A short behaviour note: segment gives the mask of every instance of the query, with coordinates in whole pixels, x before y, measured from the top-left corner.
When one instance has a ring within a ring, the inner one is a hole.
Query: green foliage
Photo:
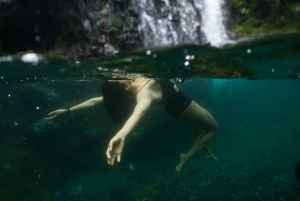
[[[289,32],[300,32],[300,3],[296,3],[296,1],[290,4],[290,1],[282,0],[232,0],[231,12],[233,16],[234,30],[238,35],[249,35],[251,36],[263,34]]]
[[[243,14],[248,14],[249,13],[249,9],[247,9],[243,7],[240,9],[240,13]]]
[[[121,33],[124,21],[124,14],[121,12],[117,12],[115,15],[115,17],[112,23],[112,27],[111,25],[110,30],[112,32]]]
[[[119,44],[120,38],[120,36],[122,32],[124,21],[124,13],[119,11],[117,13],[116,11],[115,17],[109,30],[109,31],[111,34],[113,42],[115,48],[118,49],[117,44]]]
[[[300,4],[295,3],[293,4],[289,4],[289,6],[288,6],[290,10],[292,10],[296,12],[300,13]]]

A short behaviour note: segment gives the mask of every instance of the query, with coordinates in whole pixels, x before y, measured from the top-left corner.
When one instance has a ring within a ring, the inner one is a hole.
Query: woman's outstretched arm
[[[99,105],[103,103],[103,97],[95,97],[97,98],[93,98],[86,101],[70,108],[70,112],[74,113],[75,112],[85,110],[91,108],[92,108]]]
[[[62,115],[69,113],[67,112],[75,113],[73,112],[83,111],[87,109],[92,108],[96,106],[101,105],[103,102],[103,97],[96,97],[98,98],[93,98],[86,101],[70,108],[68,109],[59,109],[49,113],[48,115],[49,117],[45,119],[47,123],[53,123],[59,120]]]
[[[106,154],[108,159],[108,164],[113,165],[116,158],[117,156],[117,161],[120,162],[121,158],[121,154],[123,149],[126,136],[135,128],[140,120],[145,114],[148,109],[151,105],[151,99],[150,95],[145,95],[147,96],[143,96],[140,100],[139,99],[136,106],[132,114],[126,122],[122,128],[110,141],[107,150]]]

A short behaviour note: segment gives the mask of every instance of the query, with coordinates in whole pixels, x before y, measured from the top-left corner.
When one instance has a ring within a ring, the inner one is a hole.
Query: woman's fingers
[[[49,113],[47,118],[45,118],[45,121],[50,124],[57,122],[61,119],[59,118],[63,116],[62,115],[64,112],[64,110],[60,109],[61,110],[56,110]]]
[[[50,117],[46,118],[45,117],[45,121],[49,124],[51,124],[58,121],[57,116],[56,114]]]
[[[113,155],[109,157],[108,158],[108,163],[109,165],[113,165],[116,157]]]
[[[121,154],[120,153],[117,157],[117,161],[120,162],[121,158]]]
[[[114,140],[111,140],[109,144],[107,149],[106,154],[108,160],[108,164],[111,165],[113,165],[115,161],[115,160],[117,156],[117,161],[120,162],[121,158],[121,157],[120,153],[119,155],[116,155],[113,151],[113,146]]]
[[[50,117],[44,119],[46,120],[50,120],[54,118],[54,116]]]
[[[110,160],[110,165],[113,165],[116,157],[117,156],[113,155]]]
[[[51,120],[47,120],[45,121],[49,124],[51,124],[55,121]]]
[[[119,146],[122,146],[122,142],[118,141],[120,140],[118,139],[113,138],[109,143],[106,153],[107,159],[108,159],[108,163],[109,165],[113,165],[116,159],[117,159],[118,162],[122,161],[121,160],[121,147]]]
[[[51,117],[45,118],[45,121],[48,123],[53,123],[55,121],[55,117],[57,116],[53,116]]]
[[[55,111],[53,111],[49,113],[48,116],[49,116],[55,113]]]
[[[108,161],[111,157],[110,148],[108,146],[106,153],[106,157],[107,155]]]
[[[108,163],[109,165],[113,165],[115,161],[116,157],[117,159],[117,161],[120,162],[121,160],[121,154],[118,154],[117,156],[113,154],[109,156],[111,157],[109,158],[108,159]]]

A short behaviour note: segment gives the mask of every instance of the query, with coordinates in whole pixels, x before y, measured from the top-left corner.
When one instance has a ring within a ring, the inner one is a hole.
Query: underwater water
[[[27,201],[126,200],[130,201],[185,200],[191,201],[252,200],[262,201],[293,200],[299,188],[295,176],[295,165],[300,159],[300,101],[300,39],[299,35],[289,35],[246,41],[219,49],[206,46],[196,46],[190,45],[142,50],[110,58],[98,59],[72,63],[32,54],[29,58],[6,56],[0,57],[0,132],[0,201],[22,200]],[[73,106],[91,98],[100,96],[103,79],[144,77],[156,78],[179,78],[184,82],[176,85],[185,94],[191,97],[214,116],[219,125],[218,135],[208,145],[219,161],[206,160],[201,152],[184,167],[180,175],[174,175],[174,168],[178,164],[179,154],[187,151],[195,140],[189,127],[182,122],[167,115],[162,106],[153,107],[142,120],[139,125],[127,138],[121,161],[113,166],[108,166],[105,153],[109,140],[118,132],[118,127],[112,122],[104,108],[95,109],[65,117],[58,124],[46,124],[44,118],[53,110]]]

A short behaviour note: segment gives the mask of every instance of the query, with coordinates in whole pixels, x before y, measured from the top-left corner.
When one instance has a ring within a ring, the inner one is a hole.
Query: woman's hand
[[[116,158],[117,156],[117,161],[120,162],[121,158],[121,154],[124,146],[125,138],[116,135],[111,139],[109,144],[108,147],[106,154],[108,159],[108,163],[109,165],[113,165]]]
[[[64,109],[58,109],[60,110],[56,110],[54,111],[49,113],[49,114],[47,115],[51,117],[45,118],[45,121],[50,124],[55,122],[59,121],[60,117],[62,117],[65,113],[66,115],[66,110]]]

